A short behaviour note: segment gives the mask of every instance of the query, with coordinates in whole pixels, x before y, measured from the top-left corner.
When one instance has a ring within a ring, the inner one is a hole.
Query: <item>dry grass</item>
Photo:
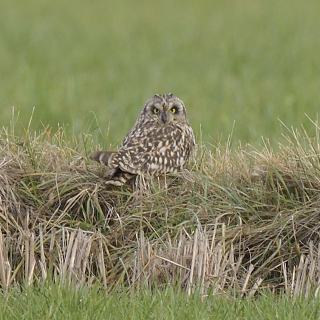
[[[172,283],[180,285],[190,294],[197,288],[204,296],[212,293],[231,292],[235,295],[250,296],[262,288],[282,289],[294,296],[318,293],[320,281],[320,249],[319,245],[320,207],[320,144],[318,123],[314,123],[317,134],[311,139],[305,131],[289,130],[285,140],[276,152],[266,143],[260,150],[247,146],[231,150],[230,144],[208,148],[200,144],[195,162],[190,170],[168,178],[166,183],[155,181],[137,190],[115,187],[106,184],[102,168],[88,160],[85,156],[96,149],[90,137],[85,135],[67,142],[61,129],[54,136],[49,129],[44,129],[42,133],[31,136],[27,129],[25,137],[19,139],[12,133],[3,128],[0,137],[0,283],[4,290],[15,284],[41,282],[49,277],[55,281],[80,285],[86,283],[101,283],[107,291],[127,287],[138,287],[142,284],[151,287]]]

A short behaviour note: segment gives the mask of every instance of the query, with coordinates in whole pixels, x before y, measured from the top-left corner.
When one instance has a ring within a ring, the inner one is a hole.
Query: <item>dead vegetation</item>
[[[249,296],[263,288],[282,289],[294,296],[318,292],[320,281],[320,247],[319,243],[320,211],[320,150],[319,127],[315,122],[316,136],[312,138],[295,130],[288,131],[285,143],[281,144],[275,153],[267,143],[259,150],[249,146],[231,149],[229,144],[212,147],[199,146],[197,158],[191,169],[168,179],[166,183],[155,181],[150,182],[148,188],[142,187],[134,191],[124,187],[118,188],[106,185],[102,168],[88,160],[86,156],[95,149],[90,136],[82,136],[69,142],[61,129],[53,137],[49,129],[44,129],[41,134],[18,138],[3,128],[0,137],[0,280],[2,289],[6,289],[15,284],[41,282],[48,278],[77,285],[99,283],[109,292],[118,288],[178,284],[190,293],[197,288],[204,296],[212,293],[231,292],[237,295]]]

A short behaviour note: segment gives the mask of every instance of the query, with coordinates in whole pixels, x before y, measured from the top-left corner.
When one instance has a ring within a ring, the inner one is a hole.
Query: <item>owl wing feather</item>
[[[121,170],[136,174],[140,174],[146,172],[157,175],[182,170],[187,162],[191,151],[194,146],[194,138],[192,130],[187,130],[191,127],[166,126],[168,127],[156,128],[149,128],[149,130],[139,131],[135,132],[134,130],[128,134],[126,139],[119,149],[117,157],[119,167]]]

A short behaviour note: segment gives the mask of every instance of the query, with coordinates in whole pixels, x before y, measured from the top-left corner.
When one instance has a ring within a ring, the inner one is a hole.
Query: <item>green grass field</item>
[[[32,129],[41,129],[43,125],[57,126],[66,125],[71,133],[92,132],[96,127],[95,116],[101,129],[95,131],[100,143],[108,147],[110,143],[119,144],[125,134],[131,127],[147,99],[157,93],[173,92],[186,103],[191,124],[199,136],[201,124],[203,140],[212,144],[220,134],[225,140],[233,130],[233,139],[256,144],[261,142],[261,135],[272,138],[279,137],[281,129],[278,117],[289,126],[311,125],[304,113],[314,119],[317,115],[320,100],[319,96],[320,40],[318,33],[320,26],[320,5],[318,1],[312,0],[307,4],[297,1],[256,1],[252,0],[236,1],[163,1],[159,2],[128,0],[119,2],[109,1],[62,1],[48,2],[12,0],[1,2],[0,37],[0,109],[1,125],[7,125],[11,119],[12,107],[21,112],[17,127],[27,126],[34,107]]]
[[[38,289],[26,288],[23,293],[15,289],[10,290],[6,296],[0,296],[0,319],[48,319],[52,320],[59,319],[69,320],[80,319],[100,320],[104,319],[127,320],[155,319],[164,320],[191,320],[230,319],[245,320],[249,319],[264,320],[272,320],[276,319],[283,320],[299,320],[303,319],[314,320],[319,319],[320,305],[318,299],[311,299],[293,300],[285,295],[281,295],[276,298],[277,304],[271,292],[265,292],[257,299],[236,300],[217,297],[202,298],[197,294],[188,297],[185,293],[170,287],[160,291],[153,291],[145,290],[126,295],[115,293],[111,297],[96,289],[89,289],[83,288],[77,291],[73,288],[63,287],[58,287],[47,284]]]
[[[312,294],[320,275],[316,257],[317,243],[311,241],[318,234],[319,124],[311,124],[317,120],[320,102],[320,2],[309,0],[308,3],[285,0],[255,1],[0,1],[0,156],[13,160],[0,162],[0,220],[8,223],[0,228],[0,278],[3,292],[0,294],[0,319],[320,319],[318,294]],[[109,228],[100,203],[109,208],[108,193],[85,155],[95,147],[95,141],[104,146],[119,145],[147,100],[156,93],[173,92],[184,101],[200,146],[199,154],[209,156],[198,161],[185,184],[190,189],[177,191],[175,185],[169,190],[180,193],[181,203],[174,205],[175,196],[158,191],[147,195],[139,210],[131,202],[127,213],[126,193],[115,193],[119,220],[113,227],[120,235],[126,231],[129,245],[119,235],[124,264],[132,262],[131,254],[142,241],[135,233],[142,221],[149,234],[146,233],[146,246],[156,243],[154,250],[162,250],[162,232],[174,236],[173,247],[185,229],[190,237],[198,222],[225,244],[236,243],[245,257],[247,247],[257,265],[251,281],[248,264],[238,267],[234,283],[228,272],[234,268],[234,256],[221,269],[228,281],[245,294],[255,293],[255,280],[286,287],[288,293],[275,295],[263,288],[257,298],[238,298],[239,295],[211,295],[203,299],[199,293],[191,296],[176,286],[152,291],[117,292],[122,282],[134,280],[134,270],[129,276],[118,261],[117,252],[109,255]],[[76,257],[84,265],[81,279],[102,279],[107,269],[107,284],[66,288],[57,284],[42,284],[45,262],[60,276],[63,271],[70,270],[70,281],[76,281],[79,269],[67,267],[72,259],[65,252],[76,252],[78,240],[92,244],[93,251],[105,257],[89,263],[88,257]],[[34,210],[37,218],[26,235],[18,222],[6,215],[7,199],[13,210]],[[310,136],[297,136],[294,129],[286,141],[281,135],[284,130],[279,119],[290,128],[299,128],[303,124]],[[274,154],[273,149],[263,149],[261,135],[270,139],[272,148],[281,140],[287,144],[280,146],[281,154]],[[249,150],[233,149],[233,141],[248,142],[258,148]],[[33,287],[20,289],[18,282],[31,279],[37,284]],[[42,251],[52,246],[57,256],[44,256]],[[264,269],[272,268],[279,279],[265,276]],[[48,125],[54,132],[61,126],[65,127],[56,136],[45,129]],[[171,213],[170,220],[162,209],[168,204]],[[217,213],[227,217],[218,225]],[[209,147],[201,154],[202,141]],[[231,144],[224,143],[232,132]],[[83,226],[84,235],[76,232]],[[40,228],[44,233],[43,239],[39,235]],[[101,243],[97,239],[102,229]],[[289,269],[300,264],[301,268]]]

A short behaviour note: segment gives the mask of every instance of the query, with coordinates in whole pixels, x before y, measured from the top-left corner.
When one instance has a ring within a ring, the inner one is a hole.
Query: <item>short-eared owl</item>
[[[148,100],[145,106],[142,110],[135,124],[125,137],[118,151],[98,151],[90,155],[90,158],[110,168],[109,177],[115,179],[123,174],[128,173],[132,175],[143,175],[160,176],[165,174],[182,170],[186,165],[190,155],[195,145],[194,133],[187,120],[186,109],[183,102],[171,93],[162,95],[158,94]]]

